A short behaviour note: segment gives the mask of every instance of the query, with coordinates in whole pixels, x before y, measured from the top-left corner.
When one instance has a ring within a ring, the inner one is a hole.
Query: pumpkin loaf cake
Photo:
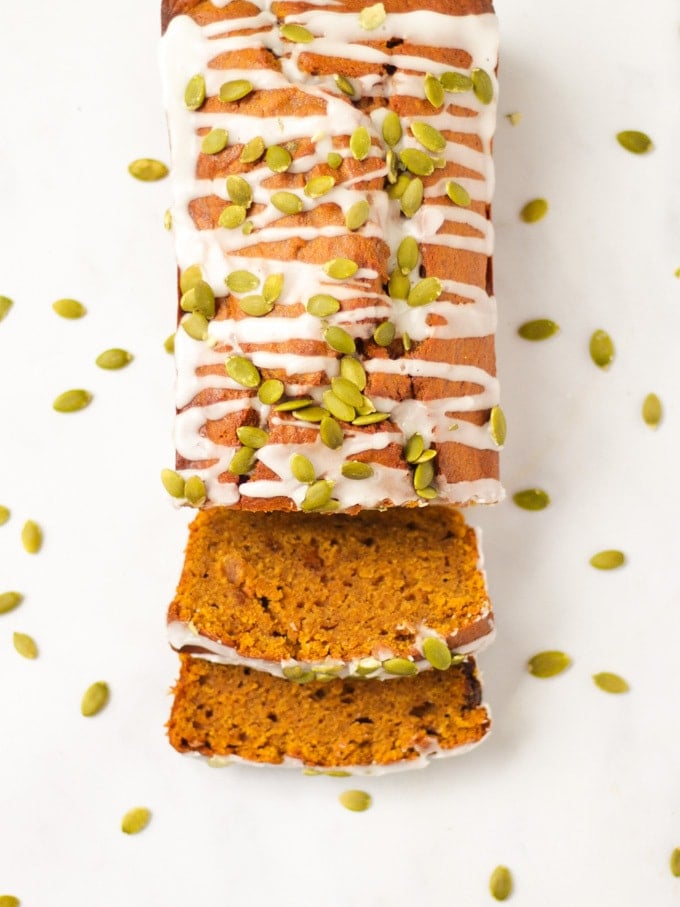
[[[202,659],[181,655],[181,670],[168,727],[170,742],[179,751],[214,758],[216,764],[238,761],[261,765],[285,765],[313,772],[372,773],[427,765],[432,758],[456,754],[482,740],[490,725],[489,713],[481,703],[481,689],[471,657],[445,672],[433,671],[387,685],[350,677],[298,685],[246,667],[213,664]]]
[[[216,507],[199,513],[191,526],[183,573],[168,615],[170,641],[175,648],[227,664],[241,664],[298,682],[352,675],[384,679],[413,674],[432,667],[443,671],[490,639],[493,621],[475,530],[467,526],[458,510],[441,507],[364,511],[354,516],[289,513],[250,513]]]
[[[497,27],[490,0],[295,0],[163,0],[163,71],[172,153],[172,221],[179,272],[179,325],[175,345],[177,368],[176,469],[163,471],[166,488],[181,503],[252,510],[354,511],[433,501],[460,505],[499,500],[498,453],[503,437],[494,347],[496,312],[491,279],[493,170],[491,148],[496,115]]]

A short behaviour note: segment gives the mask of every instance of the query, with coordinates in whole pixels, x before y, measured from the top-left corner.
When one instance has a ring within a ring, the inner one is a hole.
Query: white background
[[[168,157],[157,57],[157,0],[121,0],[104,6],[81,0],[2,2],[0,6],[0,291],[16,303],[0,327],[0,500],[13,514],[0,533],[0,590],[19,589],[26,602],[0,621],[0,893],[15,893],[26,907],[179,907],[186,904],[324,907],[492,903],[486,884],[494,865],[505,862],[515,874],[513,904],[535,907],[674,905],[680,902],[680,881],[669,874],[668,855],[680,842],[680,669],[680,595],[677,479],[680,297],[680,195],[677,174],[680,11],[674,1],[497,0],[502,34],[501,115],[497,136],[496,254],[500,371],[510,433],[502,464],[509,500],[492,511],[469,515],[484,526],[488,576],[497,611],[498,641],[481,659],[496,726],[490,739],[472,754],[416,772],[356,781],[241,768],[215,770],[175,754],[163,737],[177,661],[164,642],[164,614],[179,574],[189,513],[172,511],[157,476],[171,461],[173,364],[161,344],[173,328],[175,298],[172,241],[162,226],[170,185],[137,183],[125,168],[137,156]],[[526,673],[526,658],[545,648],[562,648],[574,658],[571,670],[543,682]],[[605,374],[588,359],[588,338],[594,329],[607,328],[616,343],[616,361]],[[99,678],[112,686],[110,707],[91,721],[79,715],[81,692]],[[70,387],[87,387],[96,395],[89,409],[69,417],[52,412],[52,398]],[[516,326],[534,317],[551,317],[562,326],[559,336],[538,345],[517,338]],[[622,151],[613,137],[621,129],[645,129],[655,141],[654,153],[639,158]],[[136,360],[123,372],[103,372],[93,365],[96,354],[113,345],[129,348]],[[134,805],[148,805],[154,816],[145,833],[131,838],[119,832],[121,814]],[[553,503],[541,514],[519,510],[510,499],[515,490],[545,487]],[[601,574],[587,565],[591,553],[609,547],[625,550],[629,563],[619,571]],[[375,805],[365,814],[347,813],[336,800],[340,790],[358,785],[371,792]],[[629,695],[608,697],[593,685],[591,674],[618,671],[632,684]],[[24,553],[18,535],[27,517],[44,526],[45,545],[38,557]],[[640,419],[640,405],[650,390],[666,405],[663,425],[654,433]],[[76,323],[57,318],[50,304],[63,295],[83,300],[89,315]],[[539,224],[523,225],[517,211],[535,195],[549,199],[550,214]],[[14,630],[33,634],[41,649],[37,662],[24,661],[11,648]],[[523,121],[513,128],[502,115],[520,110]]]

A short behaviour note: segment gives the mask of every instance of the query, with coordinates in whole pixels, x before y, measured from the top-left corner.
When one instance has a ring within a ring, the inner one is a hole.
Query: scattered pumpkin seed
[[[296,411],[309,406],[315,401],[309,398],[298,398],[300,399],[285,401],[274,408],[276,412]]]
[[[644,399],[642,407],[642,417],[645,423],[650,427],[654,429],[658,427],[662,419],[662,406],[660,398],[655,393],[650,393]]]
[[[258,397],[261,402],[266,405],[273,405],[279,401],[284,392],[284,384],[278,379],[268,379],[260,385],[258,392]]]
[[[200,506],[205,502],[207,495],[205,483],[199,476],[195,475],[187,479],[185,485],[185,496],[188,502],[194,506]]]
[[[422,279],[415,284],[409,293],[407,300],[408,306],[417,307],[430,304],[439,298],[443,290],[443,286],[440,280],[435,277],[427,277]]]
[[[680,877],[680,848],[675,848],[672,852],[670,858],[670,868],[671,872],[674,877]]]
[[[222,103],[233,103],[247,96],[253,91],[254,87],[249,80],[241,79],[226,82],[221,85],[219,92],[219,98]]]
[[[189,110],[198,110],[203,104],[206,98],[206,85],[204,76],[201,74],[195,74],[188,82],[185,89],[185,93],[184,97],[185,105]]]
[[[390,415],[389,413],[374,412],[367,414],[358,416],[357,418],[352,421],[352,424],[358,426],[363,426],[378,423],[389,419]]]
[[[524,323],[517,329],[517,333],[524,339],[532,341],[539,341],[544,340],[556,334],[560,329],[557,323],[549,319],[536,319]]]
[[[243,177],[235,175],[231,175],[227,177],[226,186],[228,196],[233,203],[247,209],[252,203],[252,191],[250,185]]]
[[[287,215],[292,215],[300,213],[303,207],[302,199],[294,193],[286,191],[277,191],[271,195],[271,201],[276,209]]]
[[[364,399],[363,395],[358,387],[353,381],[341,376],[331,378],[331,384],[332,390],[336,397],[348,405],[357,409],[362,407]]]
[[[314,36],[309,30],[298,24],[294,24],[284,24],[280,26],[279,30],[282,37],[287,40],[296,43],[309,43],[314,40]]]
[[[264,139],[260,136],[256,136],[245,144],[242,149],[239,159],[241,163],[253,163],[259,160],[265,152],[265,144]]]
[[[389,198],[398,200],[402,198],[411,181],[411,177],[405,172],[400,172],[397,177],[396,182],[388,187],[387,192]]]
[[[493,898],[499,901],[503,901],[508,899],[512,893],[513,883],[512,877],[509,869],[505,866],[499,865],[494,870],[491,875],[489,883],[489,889]]]
[[[338,326],[332,325],[324,330],[323,335],[325,340],[332,349],[338,352],[346,354],[353,354],[356,348],[354,339],[348,332]]]
[[[382,134],[384,140],[388,146],[393,147],[399,142],[402,136],[402,126],[398,115],[393,111],[388,111],[383,121],[382,128]]]
[[[190,266],[181,273],[179,282],[182,294],[186,293],[200,283],[203,282],[203,276],[201,266],[196,264]]]
[[[358,461],[348,461],[342,464],[341,472],[344,477],[355,480],[362,480],[367,479],[373,476],[374,472],[373,468],[370,464]]]
[[[26,634],[15,632],[13,634],[13,646],[18,654],[27,659],[37,659],[38,651],[37,645],[32,637]]]
[[[407,275],[417,266],[419,258],[419,249],[417,241],[414,237],[409,235],[402,240],[397,250],[397,263],[403,274]]]
[[[423,452],[424,448],[424,438],[418,433],[416,433],[408,439],[404,449],[404,454],[405,458],[408,463],[415,464]]]
[[[239,308],[246,314],[253,317],[260,317],[265,315],[272,311],[273,307],[273,303],[267,301],[263,295],[251,295],[240,298],[238,301]]]
[[[299,665],[290,665],[282,668],[282,673],[284,678],[292,682],[299,683],[307,683],[313,681],[315,678],[314,670],[306,669]]]
[[[268,276],[265,280],[262,294],[266,302],[272,304],[276,302],[280,296],[283,289],[284,279],[284,275],[281,273],[275,273]]]
[[[313,423],[320,423],[324,417],[328,415],[327,411],[322,407],[317,405],[311,405],[295,410],[296,418],[302,421]]]
[[[292,161],[292,156],[288,150],[282,146],[278,145],[272,145],[266,150],[265,161],[270,170],[276,173],[281,173],[287,171],[291,165]]]
[[[428,487],[431,483],[434,477],[434,466],[430,460],[424,462],[420,462],[417,464],[413,474],[413,483],[416,491],[420,491]]]
[[[309,485],[304,498],[299,508],[306,512],[313,511],[325,506],[330,501],[333,488],[333,483],[324,479],[316,481]]]
[[[433,667],[438,670],[446,670],[451,666],[452,656],[448,646],[442,639],[432,636],[425,639],[422,646],[424,656]]]
[[[550,501],[549,495],[543,489],[532,488],[516,492],[513,496],[513,500],[516,505],[523,509],[531,511],[539,511],[544,509],[549,505]]]
[[[323,444],[331,449],[337,449],[342,446],[344,438],[343,430],[337,421],[330,416],[325,416],[321,421],[319,431],[320,438]]]
[[[154,159],[138,159],[131,162],[128,167],[128,172],[135,178],[141,181],[150,182],[161,180],[167,176],[169,171],[167,166],[163,163]]]
[[[340,310],[340,303],[335,297],[325,294],[317,294],[308,300],[306,307],[308,313],[321,318],[329,316],[336,313]]]
[[[227,229],[234,229],[240,226],[244,223],[246,216],[246,208],[240,205],[232,204],[224,208],[220,214],[218,220],[220,226]]]
[[[626,680],[618,675],[610,672],[601,672],[593,675],[593,680],[598,687],[605,692],[612,694],[619,694],[628,692],[630,687]]]
[[[56,314],[63,318],[70,319],[78,319],[82,317],[86,314],[86,307],[77,300],[65,298],[57,300],[52,304],[52,308]]]
[[[236,433],[239,440],[244,446],[255,450],[259,449],[267,444],[269,440],[269,435],[267,431],[254,426],[242,426],[238,428]]]
[[[378,346],[387,347],[393,342],[396,332],[395,324],[389,321],[385,321],[378,325],[373,332],[373,339]]]
[[[85,717],[92,717],[101,712],[108,703],[110,695],[108,684],[103,681],[99,681],[90,685],[84,693],[81,702],[81,714]]]
[[[490,410],[489,425],[489,432],[493,441],[498,447],[502,447],[505,443],[507,435],[507,423],[505,415],[500,405],[496,405]]]
[[[412,173],[418,176],[428,176],[434,171],[434,163],[431,157],[424,152],[413,148],[405,148],[399,154],[399,158],[404,167]]]
[[[323,175],[314,177],[307,181],[303,190],[306,195],[311,198],[319,198],[331,191],[336,183],[335,178],[331,175]]]
[[[538,678],[549,678],[558,675],[568,668],[571,664],[571,658],[563,652],[556,650],[548,650],[536,654],[529,659],[528,664],[529,673]]]
[[[341,280],[347,279],[353,276],[358,271],[359,267],[355,261],[345,258],[335,258],[328,261],[323,265],[323,269],[327,275],[334,279]]]
[[[470,76],[473,84],[473,90],[474,94],[481,103],[485,105],[489,104],[493,100],[494,92],[492,80],[490,76],[484,69],[478,68],[474,68],[471,72]]]
[[[128,365],[133,360],[133,355],[129,352],[123,349],[117,348],[113,348],[103,352],[96,358],[95,362],[98,367],[108,370],[115,370],[120,369]]]
[[[0,907],[20,907],[20,899],[12,895],[0,895]]]
[[[355,231],[361,228],[367,221],[370,215],[370,207],[367,200],[363,199],[353,204],[348,210],[345,217],[345,224],[348,230]]]
[[[347,96],[352,97],[355,95],[355,88],[348,78],[340,74],[335,74],[334,79],[339,90]]]
[[[340,375],[357,386],[360,391],[364,390],[367,382],[366,373],[360,361],[350,356],[344,356],[340,361]]]
[[[161,481],[166,491],[174,498],[185,498],[185,481],[183,477],[175,471],[165,467],[161,472]]]
[[[386,11],[383,3],[380,2],[370,6],[364,7],[359,14],[359,20],[361,28],[365,30],[374,30],[380,26],[386,20]]]
[[[349,143],[350,150],[355,159],[362,162],[368,155],[371,148],[371,139],[367,129],[363,126],[359,126],[351,135]]]
[[[228,141],[228,132],[221,128],[214,128],[203,137],[201,147],[202,153],[210,155],[219,153],[226,148]]]
[[[199,341],[204,341],[208,335],[208,320],[201,312],[193,312],[182,319],[181,325],[185,332],[193,339]]]
[[[0,505],[0,526],[5,524],[9,519],[11,514],[10,509],[3,505]]]
[[[327,163],[330,168],[336,170],[340,168],[343,162],[343,156],[336,152],[329,152],[327,156]]]
[[[424,194],[424,189],[422,181],[419,177],[414,177],[406,187],[400,199],[400,207],[405,216],[410,218],[414,216],[421,206]]]
[[[506,118],[512,126],[516,126],[520,123],[522,118],[522,114],[518,112],[510,112],[512,113],[506,114]]]
[[[256,451],[248,446],[244,446],[237,451],[233,456],[228,467],[228,471],[233,474],[238,476],[247,474],[252,468],[255,462],[256,456]]]
[[[4,319],[13,305],[13,300],[6,296],[0,295],[0,322]]]
[[[351,811],[358,812],[366,811],[372,805],[372,798],[368,793],[358,790],[348,790],[343,792],[339,796],[339,801],[343,807]]]
[[[440,108],[444,103],[444,89],[440,81],[432,74],[428,73],[425,77],[424,82],[424,92],[427,99],[434,108]]]
[[[618,550],[610,550],[601,551],[592,556],[589,561],[592,566],[600,570],[606,570],[617,569],[624,565],[626,561],[625,554]]]
[[[166,209],[164,216],[163,224],[165,229],[169,231],[172,229],[173,223],[172,213],[171,209]]]
[[[412,342],[410,336],[407,332],[403,332],[402,337],[402,343],[405,351],[408,352],[411,350]]]
[[[469,207],[471,204],[471,198],[468,192],[463,186],[453,180],[447,182],[446,187],[446,193],[450,200],[455,204],[461,207]]]
[[[43,537],[41,528],[34,520],[27,520],[22,528],[21,535],[21,541],[24,548],[27,553],[34,554],[38,553],[42,546]]]
[[[259,371],[251,361],[244,357],[235,355],[228,358],[226,362],[226,370],[228,375],[237,383],[242,386],[250,388],[257,388],[262,380]]]
[[[128,811],[123,817],[121,823],[121,830],[126,834],[136,834],[144,830],[149,823],[151,816],[150,811],[144,807],[137,807]]]
[[[20,605],[23,600],[23,596],[21,593],[14,591],[8,591],[6,592],[0,593],[0,614],[8,613]]]
[[[208,319],[214,318],[215,312],[215,296],[209,284],[203,280],[199,280],[188,290],[183,294],[180,300],[180,306],[184,312],[197,312],[203,315]]]
[[[228,289],[235,293],[247,293],[251,292],[257,288],[260,282],[259,278],[251,272],[244,270],[237,270],[230,273],[225,280]]]
[[[465,74],[453,71],[447,71],[440,76],[440,81],[445,91],[451,93],[459,93],[472,90],[473,86],[473,80]]]
[[[526,203],[520,211],[520,219],[526,223],[534,223],[542,219],[548,213],[548,203],[546,199],[542,198],[536,198]]]
[[[636,130],[625,130],[618,133],[616,137],[620,145],[626,150],[635,154],[643,154],[648,152],[653,149],[653,143],[647,134]]]
[[[390,674],[405,676],[411,676],[418,673],[417,665],[412,660],[401,657],[393,657],[382,662],[382,666],[383,670]]]
[[[290,462],[291,472],[296,480],[304,484],[312,484],[316,479],[316,474],[312,463],[307,457],[298,453],[291,455]]]
[[[411,131],[419,143],[428,150],[434,153],[439,153],[445,150],[447,143],[446,139],[439,130],[429,124],[422,121],[416,121],[411,124]]]
[[[390,275],[388,285],[388,292],[391,299],[407,299],[411,288],[409,277],[402,273],[400,269],[395,268]]]
[[[83,409],[88,406],[92,399],[92,394],[86,390],[82,389],[73,389],[64,392],[58,396],[53,402],[53,406],[54,410],[64,413],[72,413]]]
[[[341,400],[332,390],[328,390],[323,393],[323,403],[327,410],[337,419],[341,421],[350,422],[356,417],[356,412],[354,407]]]
[[[611,365],[615,355],[615,350],[613,342],[609,334],[605,330],[598,329],[592,335],[590,339],[589,350],[592,361],[599,367],[605,369]]]
[[[173,354],[175,350],[175,338],[176,334],[174,332],[165,339],[163,344],[165,351],[170,354]]]

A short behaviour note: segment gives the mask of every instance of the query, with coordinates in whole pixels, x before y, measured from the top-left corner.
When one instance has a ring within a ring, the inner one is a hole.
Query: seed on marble
[[[176,334],[172,333],[166,338],[163,344],[165,351],[170,354],[173,354],[175,350],[175,340]]]
[[[589,563],[594,567],[601,570],[610,570],[622,567],[626,561],[624,553],[618,550],[602,550],[591,557]]]
[[[517,126],[520,122],[522,118],[522,114],[519,112],[512,112],[505,115],[505,116],[509,123],[513,126]]]
[[[13,645],[16,652],[24,658],[31,660],[37,658],[38,654],[38,648],[34,639],[30,636],[26,634],[18,632],[13,632]]]
[[[158,160],[142,158],[132,161],[128,167],[129,173],[135,178],[141,181],[150,182],[161,180],[167,176],[169,171],[167,166]]]
[[[22,544],[26,552],[31,554],[35,554],[39,552],[42,546],[42,542],[43,538],[40,526],[34,520],[27,520],[21,530],[21,538]]]
[[[520,211],[520,219],[526,223],[534,223],[542,219],[548,213],[548,201],[542,198],[536,198],[526,203]]]
[[[82,317],[86,314],[86,308],[80,301],[68,298],[56,300],[52,305],[52,308],[56,314],[65,319],[78,319]]]
[[[83,409],[89,405],[92,399],[92,395],[89,391],[82,389],[73,389],[64,392],[56,397],[53,403],[53,407],[57,412],[70,413],[78,411]]]
[[[536,488],[532,488],[516,492],[513,496],[513,500],[516,505],[523,509],[531,511],[539,511],[544,509],[550,504],[550,497],[544,490]]]
[[[595,331],[591,337],[589,347],[590,355],[593,362],[600,368],[605,369],[611,365],[615,355],[615,350],[613,342],[609,334],[605,331],[600,329]]]
[[[20,605],[23,600],[23,596],[21,593],[14,591],[8,591],[0,593],[0,614],[6,614],[13,610]]]
[[[652,141],[648,135],[640,131],[634,130],[625,130],[618,133],[616,137],[620,145],[626,150],[635,154],[643,154],[648,152],[653,149],[653,145]]]
[[[548,650],[537,653],[528,660],[528,667],[529,673],[539,678],[550,678],[561,673],[571,665],[571,658],[566,654],[558,650]]]
[[[650,393],[644,399],[642,407],[642,416],[645,423],[651,428],[657,429],[662,419],[662,406],[660,398],[655,393]]]
[[[510,896],[513,886],[512,877],[510,871],[507,867],[498,865],[494,870],[491,875],[489,883],[489,889],[493,898],[500,901],[504,901]]]
[[[107,683],[103,681],[93,683],[89,686],[83,695],[81,702],[81,714],[85,717],[92,717],[102,711],[109,701],[110,693],[109,688]]]
[[[540,341],[548,338],[557,333],[560,329],[557,323],[549,319],[536,319],[524,323],[517,329],[517,333],[524,339],[532,341]]]
[[[619,675],[609,672],[601,672],[593,675],[593,680],[598,687],[603,691],[612,694],[621,694],[629,691],[630,687],[626,680]]]
[[[128,811],[123,817],[121,823],[121,830],[126,834],[136,834],[142,831],[148,824],[151,818],[150,810],[144,807],[138,807]]]
[[[0,294],[0,322],[4,319],[12,307],[13,305],[13,300],[6,296]]]

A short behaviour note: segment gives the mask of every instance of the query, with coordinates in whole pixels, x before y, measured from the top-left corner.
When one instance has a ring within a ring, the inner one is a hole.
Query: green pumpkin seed
[[[507,422],[504,412],[500,406],[496,405],[490,410],[489,425],[489,432],[493,441],[498,447],[502,447],[505,443],[507,435]]]
[[[412,173],[418,176],[428,176],[434,171],[434,163],[431,157],[418,149],[406,148],[399,153],[399,158],[404,167]]]
[[[247,96],[253,91],[254,87],[249,80],[241,79],[229,81],[221,85],[219,92],[219,98],[222,103],[233,103]]]
[[[469,207],[471,204],[471,198],[467,190],[460,184],[454,181],[448,181],[446,185],[446,193],[450,200],[455,204],[462,207]]]
[[[309,406],[315,401],[309,398],[301,398],[295,400],[285,401],[274,408],[276,412],[296,411]]]
[[[323,393],[323,401],[326,408],[335,418],[341,421],[351,422],[356,416],[356,412],[354,407],[346,403],[337,396],[331,389]]]
[[[332,349],[338,352],[346,354],[353,354],[355,351],[355,342],[352,336],[343,329],[337,326],[330,326],[324,330],[323,335],[325,340]]]
[[[427,74],[424,80],[424,92],[427,99],[434,108],[440,108],[444,103],[444,90],[440,81],[433,74]]]
[[[411,182],[411,177],[406,173],[403,172],[398,174],[396,182],[387,188],[388,198],[400,200]]]
[[[350,356],[344,356],[340,361],[340,374],[342,378],[346,379],[356,385],[361,392],[365,389],[367,380],[365,371],[360,361]]]
[[[183,295],[186,293],[197,285],[203,282],[203,276],[201,266],[195,263],[183,271],[180,276],[180,289]]]
[[[377,411],[371,400],[369,398],[362,394],[362,405],[357,407],[357,414],[362,416],[375,413]]]
[[[374,471],[370,464],[358,461],[346,461],[341,468],[341,472],[344,477],[355,480],[362,480],[367,479],[373,476]]]
[[[474,68],[471,73],[471,78],[473,85],[473,90],[474,94],[481,103],[485,105],[489,104],[493,101],[494,93],[493,83],[489,74],[484,70],[480,68]]]
[[[284,383],[277,379],[268,379],[260,385],[258,392],[258,397],[261,402],[266,405],[273,405],[279,401],[284,392]]]
[[[88,406],[92,399],[92,394],[86,390],[82,389],[74,389],[61,393],[53,402],[53,407],[57,412],[70,413],[81,410]]]
[[[244,223],[246,216],[246,208],[240,205],[233,204],[223,209],[217,220],[220,226],[226,229],[234,229],[240,226]]]
[[[259,278],[254,274],[245,270],[238,270],[230,273],[225,281],[226,285],[232,292],[241,294],[251,292],[257,288],[260,282]]]
[[[642,132],[634,130],[625,130],[618,133],[616,137],[620,145],[626,150],[635,154],[643,154],[648,152],[653,149],[653,144],[649,136]]]
[[[129,352],[123,349],[117,348],[113,348],[103,352],[96,358],[95,363],[98,367],[108,370],[115,370],[123,368],[129,364],[133,360],[133,355]]]
[[[422,648],[423,654],[429,663],[437,670],[446,670],[451,666],[452,660],[452,656],[448,646],[443,640],[437,637],[427,637],[423,642]]]
[[[245,475],[252,469],[256,458],[256,451],[248,446],[244,446],[237,451],[233,456],[228,467],[228,471],[233,474],[238,476]]]
[[[27,659],[37,659],[38,651],[37,645],[33,638],[26,634],[15,632],[13,634],[13,646],[18,654]]]
[[[401,242],[397,250],[397,263],[403,274],[407,275],[417,266],[419,259],[419,248],[416,239],[412,236],[406,236]]]
[[[362,162],[368,155],[371,148],[371,139],[367,129],[361,125],[351,135],[349,143],[350,150],[355,159]]]
[[[556,334],[560,329],[558,324],[549,319],[536,319],[524,323],[517,329],[517,333],[524,339],[532,341],[540,341],[548,338]]]
[[[76,300],[66,298],[55,301],[52,305],[54,312],[62,318],[71,319],[78,319],[82,317],[86,314],[86,308],[83,304]]]
[[[381,667],[381,663],[376,659],[372,657],[366,657],[359,660],[354,672],[355,675],[361,677],[366,677],[378,671]]]
[[[372,800],[371,796],[366,792],[358,790],[347,790],[340,794],[338,799],[341,805],[348,810],[356,812],[361,812],[365,811],[371,806]]]
[[[0,322],[4,319],[13,305],[13,300],[6,296],[0,295]]]
[[[190,110],[197,110],[202,106],[206,98],[206,85],[204,76],[201,74],[195,74],[186,85],[184,99],[186,108]]]
[[[392,322],[386,321],[377,326],[373,333],[373,339],[378,346],[387,347],[393,342],[396,332],[396,327]]]
[[[661,421],[662,417],[662,406],[660,398],[655,393],[650,393],[644,399],[642,407],[642,418],[647,425],[652,428],[657,428]]]
[[[671,872],[674,877],[680,877],[680,848],[675,848],[672,852],[670,858],[670,868]]]
[[[265,280],[263,287],[263,296],[266,302],[272,304],[276,302],[280,296],[283,289],[284,279],[284,275],[281,273],[275,273],[268,276]]]
[[[520,211],[520,219],[526,223],[534,223],[541,220],[548,213],[548,201],[542,198],[536,198],[526,203]]]
[[[242,426],[238,428],[236,433],[239,440],[244,446],[255,450],[259,449],[267,444],[269,440],[269,435],[267,431],[253,426]]]
[[[11,514],[10,510],[4,505],[0,505],[0,526],[4,525],[9,519]]]
[[[21,541],[24,548],[27,553],[34,554],[38,553],[42,547],[43,535],[40,527],[34,520],[27,520],[22,528],[21,535]]]
[[[410,292],[411,286],[409,278],[405,275],[396,267],[390,275],[388,285],[388,292],[391,299],[407,299]]]
[[[84,693],[81,702],[81,714],[85,717],[92,717],[102,711],[109,701],[110,692],[107,682],[100,681],[92,684]]]
[[[319,434],[321,440],[323,444],[331,449],[337,449],[341,447],[344,439],[343,430],[337,421],[330,416],[326,416],[321,420]]]
[[[263,295],[249,295],[238,300],[239,308],[246,314],[253,317],[260,317],[265,315],[272,311],[274,304],[266,301]]]
[[[603,330],[596,330],[592,335],[590,339],[589,350],[592,361],[599,367],[605,369],[611,365],[615,355],[615,350],[613,342],[608,333]]]
[[[352,424],[358,426],[364,426],[379,423],[390,418],[390,413],[373,412],[368,414],[358,416],[357,418],[352,421]]]
[[[306,484],[312,484],[316,479],[316,474],[312,463],[307,457],[298,453],[294,453],[290,459],[290,465],[292,474],[295,479],[301,483]]]
[[[601,570],[607,570],[616,569],[624,565],[626,561],[624,553],[618,550],[604,550],[597,553],[591,557],[589,563],[594,567]]]
[[[410,336],[407,332],[403,332],[402,337],[402,342],[405,352],[409,352],[412,346],[412,342]]]
[[[496,867],[491,875],[489,883],[489,889],[493,898],[499,901],[504,901],[511,895],[513,886],[512,876],[509,869],[504,866],[500,865]]]
[[[309,30],[298,24],[284,24],[280,26],[279,30],[282,37],[287,40],[296,43],[309,43],[314,40],[314,36]]]
[[[416,121],[411,124],[411,131],[419,143],[428,150],[434,153],[439,153],[445,150],[447,142],[441,132],[434,127],[422,121]]]
[[[318,480],[309,485],[304,498],[299,508],[306,512],[317,510],[327,505],[331,498],[333,487],[333,483],[326,480]]]
[[[406,217],[413,217],[421,206],[424,194],[424,189],[422,181],[418,177],[414,177],[409,183],[400,199],[400,206],[402,211]]]
[[[618,675],[610,672],[601,672],[593,675],[593,680],[598,687],[605,692],[612,694],[619,694],[628,692],[630,687],[626,680]]]
[[[172,213],[170,209],[166,209],[164,216],[163,224],[165,229],[169,231],[172,229],[173,223]]]
[[[529,673],[538,678],[549,678],[558,675],[568,668],[572,663],[570,657],[561,651],[553,650],[548,650],[536,654],[529,659],[528,664]]]
[[[165,351],[170,354],[173,354],[175,350],[175,338],[176,334],[172,332],[165,340],[163,344]]]
[[[549,495],[542,489],[533,488],[520,491],[513,495],[513,500],[516,505],[523,509],[531,511],[539,511],[544,509],[549,505],[550,501]]]
[[[355,94],[355,88],[348,78],[340,74],[335,74],[334,79],[339,90],[346,95],[353,98]]]
[[[359,14],[359,20],[361,28],[365,30],[374,30],[380,26],[386,19],[386,12],[383,3],[380,2],[373,5],[363,8]]]
[[[219,153],[226,148],[228,141],[228,132],[221,128],[214,128],[203,137],[201,147],[202,153],[210,155]]]
[[[23,595],[15,591],[9,591],[0,593],[0,614],[8,613],[20,605],[23,600]]]
[[[340,311],[340,303],[335,297],[325,294],[317,294],[309,299],[306,306],[306,310],[310,314],[320,318],[327,317]]]
[[[522,118],[522,114],[518,112],[513,112],[505,115],[509,123],[513,126],[517,126],[520,122]]]
[[[408,439],[404,449],[404,454],[405,458],[408,463],[415,464],[424,451],[424,440],[419,433],[416,433]]]
[[[420,491],[428,487],[431,483],[434,477],[434,464],[429,460],[417,464],[413,474],[413,483],[416,491]]]
[[[215,314],[215,296],[209,284],[202,280],[199,280],[188,290],[183,294],[180,300],[180,306],[184,312],[197,312],[203,315],[208,319],[213,318]]]
[[[181,325],[185,332],[193,339],[199,341],[204,341],[208,335],[208,321],[202,313],[198,312],[193,312],[182,319]]]
[[[362,199],[351,206],[348,210],[345,217],[345,224],[348,230],[355,231],[361,228],[367,221],[370,215],[370,207],[368,201]]]
[[[151,813],[147,808],[141,807],[130,809],[123,817],[121,823],[121,830],[126,834],[136,834],[144,830],[149,823],[151,817]]]
[[[180,474],[173,470],[166,468],[161,471],[161,481],[166,491],[174,498],[185,498],[185,480]]]
[[[388,111],[383,121],[382,130],[383,139],[389,147],[393,147],[399,142],[402,136],[402,128],[400,120],[397,114],[393,111]]]
[[[315,679],[315,675],[313,671],[298,665],[290,665],[282,668],[283,677],[289,681],[302,684],[310,682]]]
[[[262,380],[259,372],[255,365],[249,360],[244,357],[235,355],[226,360],[226,370],[228,375],[237,383],[242,386],[249,388],[257,388]]]
[[[0,907],[20,907],[20,899],[12,895],[0,895]]]
[[[131,162],[128,167],[128,172],[135,178],[141,181],[150,182],[161,180],[167,176],[169,171],[167,166],[158,160],[152,159],[138,159]]]
[[[207,497],[206,486],[202,479],[199,476],[195,475],[187,479],[185,485],[185,496],[188,502],[194,506],[201,506],[205,501]]]
[[[323,265],[323,269],[327,275],[334,279],[341,280],[347,279],[353,276],[358,271],[359,267],[355,261],[345,258],[336,258],[328,261]]]
[[[292,161],[292,156],[287,149],[279,145],[272,145],[267,150],[265,157],[265,161],[270,170],[276,173],[281,173],[287,171],[291,165]]]
[[[239,158],[241,163],[253,163],[259,160],[265,152],[265,144],[264,139],[260,136],[256,136],[244,145]]]
[[[390,674],[402,676],[411,676],[418,673],[417,665],[413,661],[406,658],[398,657],[394,657],[382,662],[382,666],[383,670]]]
[[[426,500],[433,500],[438,496],[438,492],[435,488],[431,486],[424,487],[426,488],[416,490],[417,495],[422,498]]]
[[[296,418],[302,421],[313,423],[320,423],[324,417],[328,415],[327,411],[322,406],[312,405],[310,406],[306,406],[298,410],[295,410]]]
[[[242,177],[234,175],[230,175],[226,181],[226,188],[228,196],[233,203],[247,209],[252,203],[252,191],[248,182]]]
[[[435,277],[426,277],[417,282],[411,290],[407,298],[407,302],[409,306],[416,307],[427,305],[437,300],[443,291],[443,286],[440,280]]]
[[[440,77],[440,81],[445,91],[451,93],[459,93],[472,90],[473,86],[473,80],[468,76],[458,72],[449,71],[444,73]]]
[[[353,381],[341,376],[331,378],[331,384],[332,390],[336,397],[348,405],[357,409],[363,405],[364,397],[357,385]]]
[[[319,198],[326,194],[332,190],[336,182],[334,177],[330,175],[324,175],[311,178],[306,184],[303,191],[309,198]]]
[[[253,232],[254,226],[253,222],[249,220],[244,222],[241,228],[242,235],[249,235]]]
[[[343,162],[343,158],[342,155],[336,152],[330,152],[327,156],[327,163],[330,168],[336,170],[340,168]]]
[[[300,213],[303,208],[303,201],[294,193],[286,191],[279,191],[272,194],[271,201],[276,209],[287,215],[292,215]]]
[[[430,448],[423,451],[420,455],[414,462],[417,464],[424,463],[434,459],[437,457],[438,453],[434,448]]]

